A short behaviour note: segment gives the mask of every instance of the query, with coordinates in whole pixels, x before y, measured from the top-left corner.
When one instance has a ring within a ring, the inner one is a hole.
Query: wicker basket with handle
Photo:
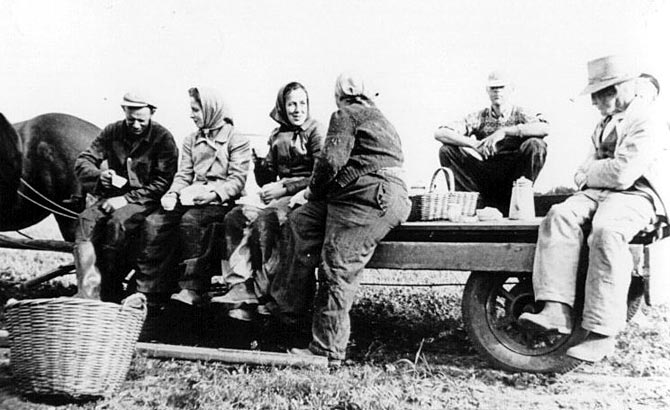
[[[63,297],[59,298],[23,300],[7,304],[6,311],[10,345],[10,363],[17,389],[24,394],[64,396],[77,399],[86,397],[107,396],[113,393],[125,379],[146,314],[145,299],[140,297],[141,307],[135,307],[85,299]]]
[[[479,192],[463,192],[454,190],[455,185],[453,172],[448,167],[440,167],[432,174],[428,191],[422,194],[410,196],[412,207],[409,220],[446,220],[455,210],[464,216],[472,216],[475,214]],[[447,191],[437,192],[436,177],[441,174],[445,177],[447,184]]]

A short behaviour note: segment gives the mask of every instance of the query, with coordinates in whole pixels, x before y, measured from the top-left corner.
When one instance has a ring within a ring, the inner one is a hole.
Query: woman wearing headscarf
[[[210,286],[211,276],[219,266],[220,259],[213,256],[211,249],[214,244],[216,230],[210,229],[217,223],[222,223],[226,214],[243,191],[249,168],[250,156],[249,142],[247,138],[236,133],[230,111],[217,91],[209,88],[199,87],[189,89],[191,118],[199,130],[184,138],[179,169],[168,191],[161,199],[162,210],[149,216],[158,221],[159,230],[158,239],[148,251],[158,263],[165,265],[177,256],[181,261],[179,272],[179,292],[172,295],[172,299],[191,305],[200,303],[205,290]]]
[[[400,138],[392,125],[375,105],[373,101],[377,94],[371,92],[363,81],[356,77],[343,74],[336,79],[335,98],[338,109],[331,117],[327,134],[321,154],[317,160],[305,195],[308,201],[289,216],[286,226],[288,256],[278,271],[271,288],[271,295],[276,305],[274,311],[290,334],[305,332],[311,323],[311,340],[307,349],[292,348],[290,353],[327,356],[333,364],[344,358],[350,332],[349,314],[358,286],[358,278],[380,240],[394,227],[406,220],[411,208],[406,187],[400,175],[403,161]],[[315,297],[314,269],[318,266],[319,287]]]
[[[252,318],[258,304],[260,313],[266,313],[263,304],[269,291],[269,286],[281,258],[279,248],[281,227],[292,210],[291,198],[307,187],[315,159],[320,154],[324,131],[320,123],[310,117],[308,92],[299,82],[291,82],[281,87],[278,92],[275,105],[269,116],[280,125],[270,134],[268,142],[268,155],[263,159],[255,159],[254,175],[260,188],[260,199],[267,206],[259,210],[253,205],[239,205],[226,215],[225,222],[227,253],[229,258],[237,251],[239,256],[240,243],[244,240],[249,252],[244,255],[248,261],[239,262],[239,257],[224,264],[224,282],[230,289],[224,296],[216,297],[211,301],[225,304],[232,308],[228,314],[235,319],[248,320]]]

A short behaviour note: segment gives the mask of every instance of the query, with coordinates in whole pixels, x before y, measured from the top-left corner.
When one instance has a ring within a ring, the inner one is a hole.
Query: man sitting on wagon
[[[661,117],[654,112],[654,107],[636,94],[636,80],[638,76],[630,62],[619,56],[608,56],[588,62],[589,82],[582,94],[590,94],[592,103],[603,114],[593,133],[591,151],[575,175],[575,183],[581,189],[561,204],[553,206],[540,226],[533,271],[533,284],[536,300],[545,304],[540,314],[524,313],[519,318],[520,323],[543,330],[568,334],[572,332],[578,280],[578,266],[583,246],[588,245],[588,267],[586,272],[581,330],[583,341],[569,348],[566,355],[587,362],[599,361],[614,350],[616,334],[625,326],[627,293],[634,264],[627,245],[636,234],[651,223],[661,218],[667,221],[667,208],[670,204],[670,185],[667,181],[667,170],[662,170],[670,161],[670,139]]]
[[[141,242],[131,249],[137,250],[138,266],[136,274],[137,290],[151,297],[163,293],[169,295],[169,284],[158,279],[162,267],[141,262],[147,258],[144,243],[150,240],[156,229],[145,225],[146,216],[158,208],[162,197],[170,186],[177,168],[178,151],[171,132],[151,119],[157,107],[144,98],[128,93],[123,98],[121,105],[126,119],[108,125],[92,143],[90,147],[80,154],[75,163],[75,172],[86,191],[96,196],[99,200],[79,214],[74,253],[78,280],[79,296],[117,302],[123,297],[122,280],[131,268],[127,262],[126,253],[131,250],[127,243],[133,237]],[[101,167],[106,160],[107,170]]]
[[[444,145],[439,150],[440,165],[453,169],[457,191],[480,192],[484,206],[492,206],[507,214],[513,182],[522,176],[534,182],[545,164],[547,146],[543,138],[549,134],[549,124],[540,113],[524,109],[509,102],[509,97],[514,88],[505,75],[496,71],[487,76],[486,90],[491,102],[491,106],[471,114],[464,119],[438,128],[433,137]]]

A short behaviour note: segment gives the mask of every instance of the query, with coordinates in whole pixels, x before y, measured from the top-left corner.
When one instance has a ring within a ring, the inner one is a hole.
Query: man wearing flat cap
[[[505,74],[499,71],[495,71],[489,74],[486,84],[486,89],[492,106],[468,115],[465,119],[439,127],[434,134],[435,139],[443,144],[438,154],[441,166],[452,168],[455,178],[456,190],[461,191],[480,192],[483,206],[492,206],[507,214],[509,206],[513,182],[522,176],[534,182],[545,164],[547,146],[543,138],[549,134],[549,125],[542,114],[509,103],[509,97],[514,88]]]
[[[577,292],[580,254],[588,244],[588,262],[584,287],[584,301],[580,332],[579,342],[565,352],[570,357],[589,362],[598,361],[615,350],[615,337],[625,324],[627,307],[627,296],[634,261],[627,245],[642,229],[657,221],[667,221],[670,204],[670,185],[667,181],[667,166],[670,161],[667,128],[653,106],[636,94],[637,73],[632,63],[621,56],[608,56],[588,62],[589,83],[581,95],[590,95],[592,103],[602,116],[591,137],[592,145],[586,159],[574,175],[579,191],[560,204],[553,206],[540,226],[533,271],[533,284],[536,300],[545,303],[541,313],[524,313],[519,318],[520,323],[541,330],[569,334],[576,324],[573,310]]]
[[[121,103],[126,119],[108,125],[92,143],[90,147],[80,154],[75,163],[75,172],[85,191],[95,196],[98,200],[79,215],[74,252],[80,297],[100,298],[104,301],[119,302],[123,295],[122,281],[131,268],[136,268],[137,290],[152,297],[164,293],[169,295],[169,284],[159,276],[160,267],[141,263],[147,256],[144,244],[149,241],[154,230],[145,223],[146,216],[159,207],[161,198],[170,186],[177,168],[178,151],[171,132],[151,119],[157,107],[151,101],[132,93],[126,93]]]

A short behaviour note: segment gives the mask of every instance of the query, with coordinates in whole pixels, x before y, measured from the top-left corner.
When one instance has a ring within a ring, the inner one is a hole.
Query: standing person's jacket
[[[352,101],[331,115],[328,131],[321,154],[317,159],[309,186],[314,198],[320,198],[331,190],[337,190],[348,185],[359,177],[384,168],[397,168],[402,167],[404,158],[401,148],[400,138],[395,129],[372,102],[351,96]]]
[[[110,197],[124,195],[128,202],[142,205],[158,202],[170,185],[177,169],[178,150],[171,133],[161,125],[153,120],[142,136],[135,136],[130,133],[125,121],[121,120],[107,126],[93,142],[90,147],[81,153],[75,161],[75,173],[86,191],[105,197]],[[113,187],[106,189],[98,182],[102,171],[100,165],[107,159],[108,168],[114,170],[116,174],[127,179],[128,183],[122,188]]]

